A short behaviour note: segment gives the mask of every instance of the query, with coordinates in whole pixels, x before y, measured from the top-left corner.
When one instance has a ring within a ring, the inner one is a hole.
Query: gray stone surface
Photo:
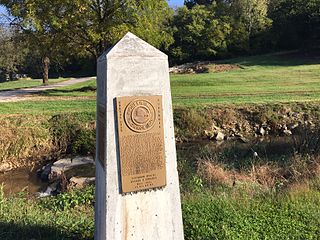
[[[225,139],[225,135],[221,132],[218,132],[215,138],[217,141],[223,141]]]
[[[97,80],[98,90],[97,102],[98,108],[106,114],[106,131],[98,121],[97,142],[96,184],[95,231],[95,240],[137,239],[152,240],[178,240],[183,239],[183,229],[177,167],[170,86],[167,56],[155,48],[130,33],[128,33],[119,43],[110,50],[102,55],[98,60],[98,76]],[[116,118],[115,98],[123,96],[140,96],[143,95],[162,95],[163,97],[166,169],[167,181],[165,188],[123,195],[120,191],[119,154],[117,150],[118,146]],[[99,158],[101,151],[98,147],[106,147],[106,159]],[[105,169],[100,161],[105,162]],[[102,120],[101,112],[97,114]],[[103,139],[106,135],[105,146]]]
[[[95,161],[94,161],[92,157],[77,157],[73,158],[69,158],[61,159],[53,163],[53,164],[49,173],[48,178],[51,181],[59,179],[62,173],[64,173],[67,179],[68,179],[74,176],[94,176]]]
[[[84,187],[89,185],[94,184],[95,180],[95,177],[72,177],[69,181],[69,187],[73,188],[77,188],[80,189]]]

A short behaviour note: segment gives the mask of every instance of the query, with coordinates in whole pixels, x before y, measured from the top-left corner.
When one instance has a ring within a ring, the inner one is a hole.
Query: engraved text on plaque
[[[122,192],[125,193],[165,186],[166,184],[166,172],[164,152],[164,141],[162,105],[162,96],[135,96],[133,97],[117,97],[117,104],[118,128],[119,137],[120,157]]]

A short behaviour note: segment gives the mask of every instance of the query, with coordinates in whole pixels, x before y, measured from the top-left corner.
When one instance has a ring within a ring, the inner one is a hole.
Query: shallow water
[[[0,173],[0,184],[2,183],[4,186],[4,192],[6,195],[10,195],[26,190],[31,194],[44,190],[47,185],[47,183],[41,181],[37,176],[36,171],[28,169],[18,169],[16,170],[11,171],[4,173]]]
[[[243,164],[244,159],[252,158],[251,157],[255,151],[262,158],[269,160],[277,159],[282,156],[287,156],[292,153],[293,143],[292,137],[272,137],[268,138],[257,138],[247,143],[236,141],[215,142],[206,140],[191,142],[177,144],[177,155],[178,161],[181,159],[187,159],[191,161],[196,161],[198,157],[203,156],[208,153],[222,153],[229,157],[229,161],[233,163],[239,162],[239,164]],[[30,194],[33,194],[40,191],[44,191],[48,183],[42,181],[37,177],[36,170],[38,169],[19,169],[4,173],[0,173],[0,184],[4,183],[4,191],[6,195],[11,195],[27,189]]]

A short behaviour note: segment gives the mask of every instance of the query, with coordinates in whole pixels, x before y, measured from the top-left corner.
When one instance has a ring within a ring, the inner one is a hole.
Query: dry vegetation
[[[6,171],[21,167],[32,166],[41,164],[41,162],[54,159],[65,154],[91,154],[94,152],[95,136],[95,127],[94,114],[79,113],[75,114],[70,113],[52,116],[23,115],[12,115],[4,117],[0,117],[0,171]]]
[[[45,123],[48,119],[44,117],[27,116],[23,118],[14,116],[4,117],[0,118],[0,157],[0,171],[2,167],[6,170],[23,166],[34,164],[41,160],[44,156],[48,156],[55,149],[51,140],[50,131],[45,125]]]
[[[212,187],[221,185],[229,187],[233,187],[240,184],[249,184],[260,187],[258,188],[265,191],[289,188],[293,185],[314,180],[320,176],[320,156],[303,156],[298,154],[293,156],[287,164],[281,166],[280,164],[272,163],[257,164],[253,163],[249,169],[243,170],[229,169],[231,168],[220,163],[214,159],[199,159],[197,163],[197,174],[207,183],[209,187]]]

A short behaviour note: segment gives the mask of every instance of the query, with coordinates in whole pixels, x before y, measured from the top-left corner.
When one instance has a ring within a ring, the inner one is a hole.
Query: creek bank
[[[222,167],[229,166],[238,172],[241,169],[252,169],[252,160],[260,166],[267,166],[272,170],[278,160],[282,164],[289,160],[294,156],[294,152],[308,154],[315,152],[319,152],[319,137],[316,139],[310,139],[303,136],[284,136],[280,137],[270,136],[258,137],[260,138],[247,139],[247,142],[241,141],[210,141],[207,139],[187,142],[177,143],[177,147],[178,169],[181,183],[183,187],[188,186],[189,182],[194,185],[192,178],[198,171],[195,169],[206,166],[206,160],[210,159],[217,165],[209,165],[214,172]],[[36,196],[41,197],[55,195],[59,192],[75,188],[81,188],[87,185],[94,184],[94,162],[92,157],[73,157],[72,162],[70,156],[34,169],[17,169],[6,173],[0,174],[0,182],[4,182],[6,194],[17,193],[26,188],[31,195],[39,192]],[[224,172],[231,169],[229,167],[218,173],[229,173],[229,177],[233,176],[234,171]],[[294,172],[301,172],[301,169],[295,167]],[[72,166],[77,166],[73,170]],[[39,169],[37,173],[35,169]],[[212,167],[218,167],[217,169]]]
[[[235,140],[242,142],[248,142],[251,138],[269,136],[273,137],[277,136],[300,135],[307,132],[316,131],[320,123],[320,105],[316,103],[287,103],[289,104],[239,105],[217,105],[197,107],[174,107],[174,113],[175,133],[177,142],[184,142],[207,139],[216,141]],[[47,162],[52,162],[66,155],[95,155],[95,134],[96,130],[95,113],[65,113],[52,116],[16,115],[0,116],[0,172],[4,172],[25,167],[30,168],[41,165]]]
[[[90,113],[65,113],[52,116],[28,115],[9,115],[0,116],[0,172],[5,172],[21,168],[25,168],[30,169],[36,166],[42,165],[47,162],[52,162],[67,154],[72,155],[92,155],[95,151],[95,112]]]
[[[175,124],[177,141],[180,142],[201,139],[207,139],[216,141],[231,140],[238,140],[242,142],[246,142],[253,138],[268,136],[274,137],[283,136],[300,135],[306,132],[314,132],[318,130],[320,123],[320,107],[315,104],[304,104],[299,104],[258,105],[236,106],[219,106],[199,108],[179,108],[175,109]]]

